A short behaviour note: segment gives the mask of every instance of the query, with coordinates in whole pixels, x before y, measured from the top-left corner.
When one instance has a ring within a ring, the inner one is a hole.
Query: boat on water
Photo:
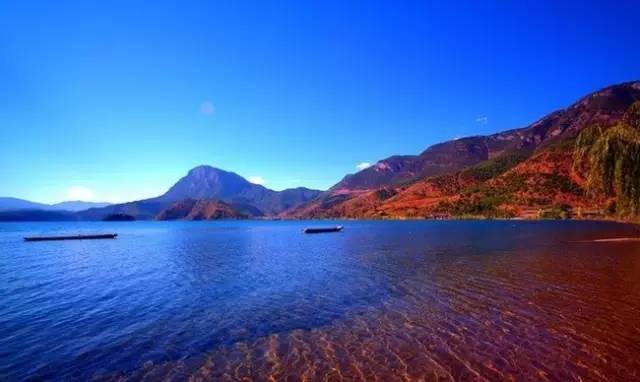
[[[115,239],[118,235],[114,233],[115,234],[100,234],[84,235],[60,236],[38,236],[24,237],[24,240],[29,242],[34,241],[48,241],[71,240],[78,240],[101,239]]]
[[[338,232],[342,231],[344,227],[342,226],[337,226],[333,227],[320,227],[306,228],[304,229],[304,233],[310,234],[319,233],[323,233]]]

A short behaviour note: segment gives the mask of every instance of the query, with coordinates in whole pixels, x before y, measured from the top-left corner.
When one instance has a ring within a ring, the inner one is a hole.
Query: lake
[[[362,221],[323,222],[277,221],[217,221],[213,222],[51,223],[0,223],[0,381],[30,379],[78,380],[251,379],[416,380],[640,380],[640,242],[594,242],[602,238],[640,236],[638,226],[602,222],[526,221]],[[118,232],[117,240],[100,240],[26,243],[21,240],[26,235],[91,233]],[[344,224],[342,233],[306,235],[300,231],[306,226]]]

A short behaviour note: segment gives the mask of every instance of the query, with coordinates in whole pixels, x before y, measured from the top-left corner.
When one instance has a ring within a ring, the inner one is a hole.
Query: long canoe
[[[49,241],[70,240],[77,240],[100,239],[115,239],[117,236],[117,234],[95,234],[93,235],[85,235],[63,236],[40,236],[24,237],[24,241]]]
[[[308,228],[304,229],[304,233],[310,234],[319,233],[323,233],[338,232],[342,231],[344,227],[342,226],[337,226],[333,227],[324,227]]]

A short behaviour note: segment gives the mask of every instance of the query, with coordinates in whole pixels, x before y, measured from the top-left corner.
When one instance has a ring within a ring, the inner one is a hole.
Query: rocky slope
[[[584,173],[575,168],[575,139],[586,127],[599,126],[605,129],[618,124],[634,102],[640,101],[640,82],[631,82],[609,87],[584,97],[566,109],[554,112],[526,127],[487,136],[470,137],[434,145],[417,156],[396,156],[382,160],[370,168],[346,177],[328,191],[310,202],[282,213],[282,217],[307,218],[344,217],[355,218],[446,218],[458,216],[509,217],[556,217],[572,215],[576,217],[602,217],[611,198],[587,192]]]
[[[77,215],[79,220],[102,220],[108,216],[113,215],[120,214],[132,216],[137,220],[151,220],[155,219],[156,215],[169,206],[172,203],[153,199],[144,200],[112,205],[101,208],[94,208],[84,211],[78,212]]]
[[[254,211],[249,211],[241,207],[232,205],[221,201],[201,199],[200,200],[188,199],[173,203],[156,216],[156,220],[206,220],[229,219],[246,219],[251,217],[255,217]]]

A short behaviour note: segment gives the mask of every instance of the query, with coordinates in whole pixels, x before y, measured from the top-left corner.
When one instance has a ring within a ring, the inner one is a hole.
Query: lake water
[[[640,236],[636,226],[593,222],[461,221],[341,222],[345,232],[316,235],[301,234],[302,227],[335,222],[215,222],[55,223],[0,223],[0,380],[49,379],[59,380],[222,379],[264,379],[425,380],[640,380],[640,242],[593,242],[600,238]],[[118,232],[117,240],[105,240],[25,243],[22,236],[38,234],[67,234],[80,232]]]

